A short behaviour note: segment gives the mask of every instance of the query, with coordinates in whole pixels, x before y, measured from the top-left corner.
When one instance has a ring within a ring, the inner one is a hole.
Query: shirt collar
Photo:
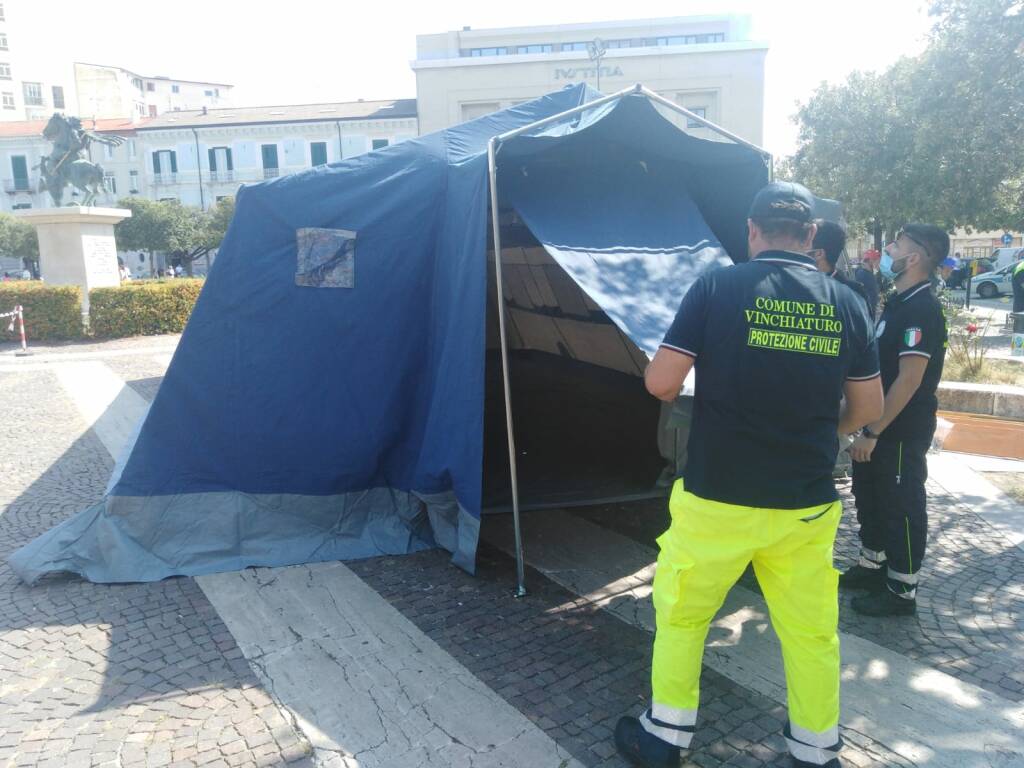
[[[928,279],[912,286],[904,291],[898,294],[898,296],[902,302],[904,302],[921,291],[929,287],[930,283]]]
[[[755,257],[753,261],[772,263],[787,263],[808,268],[817,271],[817,267],[815,261],[810,257],[804,254],[781,250],[770,250],[762,252]]]

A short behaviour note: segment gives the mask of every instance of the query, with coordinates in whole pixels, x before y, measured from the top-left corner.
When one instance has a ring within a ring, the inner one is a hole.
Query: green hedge
[[[50,286],[38,281],[19,281],[0,282],[0,314],[12,311],[17,304],[23,307],[26,334],[29,345],[34,341],[45,340],[74,339],[82,337],[81,292],[79,286]],[[13,331],[7,331],[11,318],[1,318],[0,323],[0,340],[19,340],[21,336],[16,322]]]
[[[90,304],[90,329],[93,335],[100,338],[115,338],[139,335],[151,335],[182,332],[203,284],[201,279],[176,278],[167,280],[130,282],[117,287],[92,289],[89,294]]]

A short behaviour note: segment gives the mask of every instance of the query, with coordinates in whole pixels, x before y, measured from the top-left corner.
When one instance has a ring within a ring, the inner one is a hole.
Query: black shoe
[[[834,758],[822,766],[817,764],[792,758],[793,765],[797,768],[842,768],[839,758]]]
[[[880,591],[886,588],[886,569],[882,567],[874,569],[857,564],[853,566],[839,576],[839,588],[846,590],[866,590],[872,592]]]
[[[615,731],[615,744],[620,754],[632,764],[646,768],[679,768],[680,748],[669,743],[647,732],[636,717],[621,717],[617,724]]]
[[[914,615],[916,611],[916,600],[912,598],[903,598],[887,588],[882,591],[856,597],[851,601],[852,608],[859,614],[876,617]]]

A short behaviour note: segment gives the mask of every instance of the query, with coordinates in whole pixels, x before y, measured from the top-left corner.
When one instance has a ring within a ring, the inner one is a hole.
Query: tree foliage
[[[209,212],[175,202],[155,201],[139,198],[128,198],[119,202],[121,206],[132,210],[132,216],[118,224],[116,233],[118,244],[122,249],[138,249],[150,252],[159,251],[168,253],[191,274],[193,262],[219,247],[234,212],[234,199],[229,197],[219,201]]]
[[[855,72],[843,85],[822,85],[798,111],[798,150],[783,166],[784,172],[807,184],[819,194],[843,200],[851,224],[875,224],[889,232],[909,220],[929,221],[952,229],[960,226],[985,229],[1024,228],[1024,3],[1019,0],[934,0],[931,11],[936,19],[926,50],[919,57],[905,58],[880,74]]]
[[[35,227],[24,221],[8,214],[0,214],[0,254],[12,258],[19,258],[26,267],[35,274],[38,274],[38,264],[39,250],[37,233]]]

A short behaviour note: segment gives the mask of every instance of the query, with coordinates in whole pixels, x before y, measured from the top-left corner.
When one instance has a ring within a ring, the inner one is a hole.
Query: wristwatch
[[[879,435],[875,433],[867,426],[864,426],[861,432],[861,435],[870,439],[877,440],[879,439]]]

